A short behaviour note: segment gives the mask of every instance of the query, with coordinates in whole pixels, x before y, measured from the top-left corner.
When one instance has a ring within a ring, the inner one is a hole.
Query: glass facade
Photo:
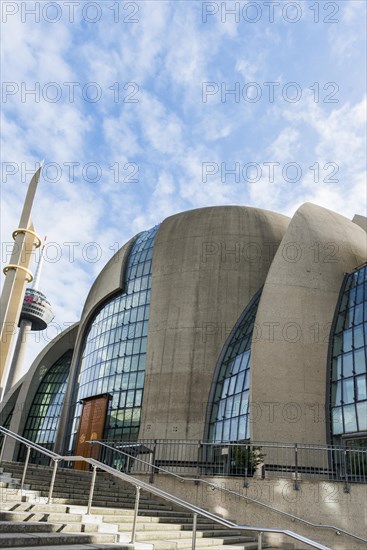
[[[27,419],[23,434],[24,437],[52,451],[55,440],[58,423],[65,394],[73,351],[69,350],[50,368],[44,376],[39,386],[32,403]],[[42,456],[37,453],[32,453],[31,460],[39,462]],[[23,460],[25,453],[25,448],[23,445],[20,451],[20,459]]]
[[[87,397],[108,393],[112,395],[108,410],[105,433],[105,438],[112,440],[120,439],[133,440],[138,437],[145,372],[151,283],[152,259],[154,242],[159,225],[138,236],[132,247],[128,259],[125,280],[125,291],[107,302],[97,314],[87,332],[81,360],[77,402],[72,432],[72,448],[77,433],[82,407],[79,401]]]
[[[209,440],[215,442],[240,441],[250,439],[249,414],[249,400],[250,366],[251,344],[257,310],[261,294],[260,290],[242,314],[226,347],[218,374],[210,419]]]
[[[330,398],[331,410],[331,433],[334,443],[339,443],[341,435],[359,432],[367,432],[367,386],[366,363],[367,339],[367,263],[347,276],[345,280],[336,319],[334,332],[331,342],[331,394]]]

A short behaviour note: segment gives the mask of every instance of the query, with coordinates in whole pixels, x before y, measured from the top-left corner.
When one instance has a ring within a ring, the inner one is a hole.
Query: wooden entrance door
[[[107,416],[108,403],[111,398],[110,394],[105,394],[87,398],[82,400],[83,406],[82,412],[79,424],[75,455],[88,457],[98,459],[100,449],[100,445],[92,445],[85,442],[92,440],[98,440],[103,439],[104,430]],[[89,465],[85,462],[74,462],[74,469],[83,470],[89,470]]]

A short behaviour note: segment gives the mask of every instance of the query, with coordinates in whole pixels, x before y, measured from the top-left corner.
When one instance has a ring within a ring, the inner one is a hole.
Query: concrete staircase
[[[3,463],[0,474],[0,549],[33,550],[40,547],[59,550],[105,549],[128,548],[132,527],[135,492],[131,486],[118,480],[110,479],[109,475],[99,472],[97,477],[91,514],[86,515],[91,473],[59,468],[54,488],[52,505],[46,503],[52,471],[50,467],[30,464],[27,471],[26,484],[22,492],[19,487],[24,465],[19,463]],[[143,550],[183,550],[192,548],[192,514],[182,509],[173,508],[169,503],[141,491],[135,548]],[[229,530],[204,518],[198,518],[197,539],[196,546],[198,550],[255,550],[257,546],[257,538],[255,534]]]

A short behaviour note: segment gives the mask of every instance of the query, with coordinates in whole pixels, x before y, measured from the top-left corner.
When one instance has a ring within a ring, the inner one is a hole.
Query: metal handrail
[[[236,447],[240,444],[252,446],[257,446],[273,448],[277,448],[294,449],[295,445],[297,445],[298,449],[319,450],[333,451],[334,450],[342,450],[353,451],[363,453],[367,450],[359,447],[347,447],[344,445],[323,445],[303,443],[272,442],[266,441],[245,440],[241,443],[240,441],[236,442],[230,441],[226,442],[197,440],[191,439],[192,440],[180,439],[142,439],[135,442],[136,443],[154,442],[161,443],[183,443],[186,445],[193,445],[212,446],[219,445],[227,447],[235,446]],[[97,440],[101,442],[106,442],[111,440],[105,439]],[[135,443],[131,441],[130,440],[131,445]]]
[[[57,468],[59,461],[79,462],[81,461],[91,465],[93,470],[87,509],[87,513],[90,515],[96,478],[97,468],[134,486],[136,491],[135,505],[131,541],[134,544],[136,530],[140,491],[142,489],[180,507],[190,511],[193,515],[193,530],[192,549],[195,550],[196,532],[196,524],[198,515],[208,519],[229,529],[256,532],[258,535],[258,550],[262,550],[262,541],[264,533],[275,533],[284,535],[317,549],[322,550],[333,550],[328,547],[289,530],[240,525],[236,524],[198,507],[186,501],[124,473],[102,463],[94,459],[77,456],[64,456],[53,453],[54,466],[48,499],[49,504],[52,499],[52,493],[56,475]],[[50,452],[38,445],[0,426],[0,432],[4,433],[4,436],[10,437],[50,457]],[[4,437],[2,452],[6,443],[6,437]],[[28,462],[26,462],[23,476],[24,478]]]
[[[53,459],[56,458],[61,458],[61,456],[54,452],[44,448],[36,443],[30,441],[21,436],[20,436],[1,426],[0,427],[0,431],[4,433],[4,437],[10,436],[14,439],[37,450]]]
[[[298,521],[315,528],[319,528],[333,530],[337,533],[352,537],[362,542],[367,543],[367,540],[354,534],[335,526],[320,524],[316,524],[294,515],[283,511],[270,505],[237,492],[207,481],[201,478],[196,478],[184,477],[139,458],[133,457],[135,461],[141,462],[148,466],[154,470],[158,470],[178,479],[182,482],[190,481],[196,483],[200,482],[209,486],[223,491],[264,507],[289,518]],[[98,444],[119,453],[131,458],[130,454],[109,445],[101,441],[93,440],[85,441],[91,445]]]

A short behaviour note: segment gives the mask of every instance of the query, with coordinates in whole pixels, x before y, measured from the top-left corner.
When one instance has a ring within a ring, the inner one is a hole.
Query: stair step
[[[211,550],[215,548],[220,548],[223,550],[223,546],[227,550],[228,546],[226,545],[236,545],[237,550],[245,549],[248,550],[257,549],[257,542],[252,541],[250,542],[244,541],[239,537],[228,537],[225,539],[203,539],[197,538],[196,543],[196,548],[202,549],[207,548]],[[154,550],[183,550],[192,548],[192,539],[169,539],[165,537],[160,541],[154,544]]]
[[[30,522],[19,522],[0,521],[0,533],[17,533],[20,535],[26,533],[30,533],[41,532],[46,533],[55,532],[56,529],[50,524],[46,523]]]
[[[59,544],[51,546],[47,546],[47,550],[131,550],[131,545],[109,544],[88,543],[86,544],[71,544],[69,545]],[[11,550],[25,550],[25,546],[8,547],[1,546],[2,550],[7,550],[11,548]],[[39,550],[40,546],[26,546],[26,550]],[[234,550],[239,550],[237,546]]]
[[[181,518],[191,518],[192,522],[192,513],[183,511],[169,509],[165,508],[161,509],[153,508],[148,510],[140,509],[139,507],[139,516],[144,517],[148,514],[150,516],[162,517]],[[125,517],[134,515],[134,511],[129,508],[122,509],[118,508],[106,508],[99,506],[92,506],[91,513],[96,515],[101,514],[104,518],[113,516],[116,520],[116,516],[124,518]]]
[[[140,532],[149,532],[153,533],[163,531],[181,532],[186,533],[192,533],[192,523],[185,523],[178,520],[174,523],[152,522],[143,522],[139,519],[137,522],[138,528]],[[198,522],[197,527],[198,536],[207,536],[206,532],[215,532],[215,537],[219,531],[223,531],[223,527],[217,524],[210,524],[206,523],[200,524]],[[117,523],[118,529],[120,532],[131,531],[133,524],[131,523]],[[199,533],[205,533],[202,535]]]
[[[37,512],[8,511],[6,512],[0,512],[0,521],[34,521],[41,522],[52,521],[57,523],[68,522],[66,523],[82,522],[83,517],[79,514],[71,514],[52,512],[47,513]]]
[[[34,532],[36,533],[0,533],[0,547],[3,548],[9,547],[10,548],[18,546],[27,548],[32,545],[46,546],[50,546],[64,544],[85,544],[101,542],[108,542],[110,543],[115,541],[115,537],[112,535],[98,534],[100,535],[90,534],[84,534],[52,533]]]
[[[192,531],[172,531],[168,530],[156,531],[138,531],[136,535],[136,541],[163,540],[167,540],[176,539],[182,541],[192,540]],[[220,540],[224,541],[228,540],[232,541],[236,539],[240,542],[252,542],[254,538],[247,536],[243,536],[241,533],[222,530],[217,532],[211,530],[209,531],[197,531],[197,542],[201,539],[205,539],[205,541],[212,539],[217,541]]]

